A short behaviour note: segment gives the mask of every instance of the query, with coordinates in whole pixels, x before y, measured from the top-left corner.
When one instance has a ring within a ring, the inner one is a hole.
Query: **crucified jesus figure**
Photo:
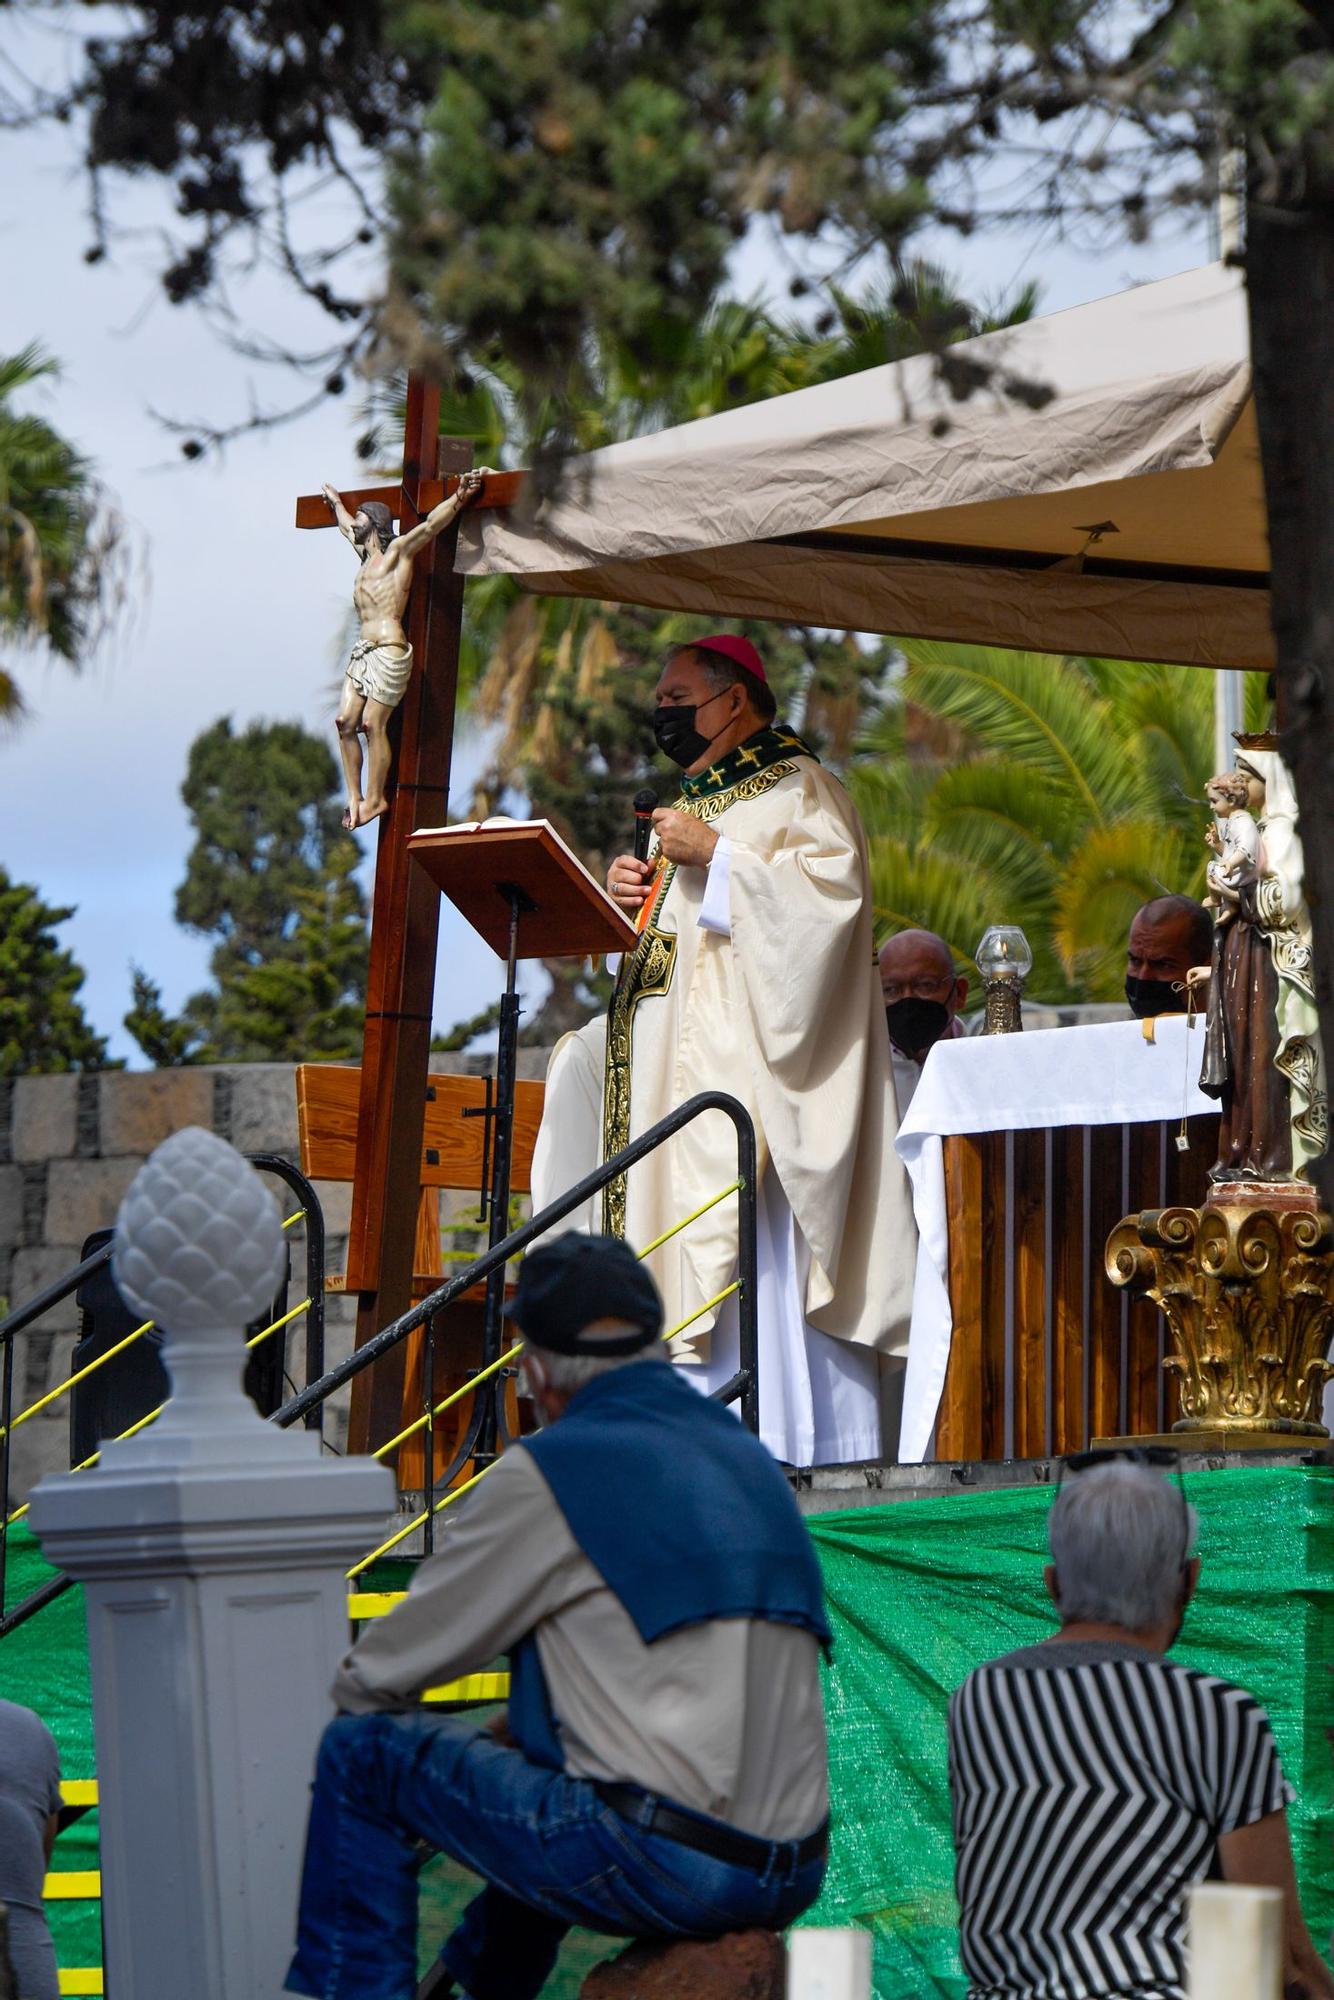
[[[342,824],[349,829],[368,824],[387,810],[386,788],[392,759],[387,729],[390,715],[405,693],[412,668],[412,650],[401,623],[412,584],[415,555],[449,526],[482,489],[489,467],[464,473],[456,489],[406,534],[395,535],[390,509],[381,502],[366,502],[351,516],[331,484],[321,489],[341,533],[352,543],[362,565],[352,593],[361,633],[352,649],[336,723],[348,798]],[[366,777],[364,794],[361,734],[366,736]]]

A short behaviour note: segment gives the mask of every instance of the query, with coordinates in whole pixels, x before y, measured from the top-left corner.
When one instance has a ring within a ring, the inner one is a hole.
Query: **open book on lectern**
[[[519,894],[518,957],[578,957],[631,950],[637,942],[636,928],[546,819],[522,821],[498,815],[483,821],[415,830],[408,838],[408,848],[439,888],[501,957],[508,956],[511,912],[515,891]]]

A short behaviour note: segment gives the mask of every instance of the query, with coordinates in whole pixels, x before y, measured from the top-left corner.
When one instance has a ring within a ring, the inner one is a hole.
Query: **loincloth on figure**
[[[413,657],[411,644],[404,642],[376,643],[362,640],[353,645],[347,668],[347,679],[359,693],[388,707],[396,706],[401,700],[409,682]]]

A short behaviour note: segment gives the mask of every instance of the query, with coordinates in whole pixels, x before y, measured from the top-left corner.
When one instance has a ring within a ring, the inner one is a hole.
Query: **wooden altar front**
[[[1189,1120],[1187,1150],[1178,1149],[1179,1122],[1056,1128],[945,1137],[943,1145],[949,1239],[948,1283],[953,1322],[950,1356],[937,1424],[935,1457],[942,1460],[1041,1458],[1084,1448],[1093,1437],[1161,1434],[1177,1417],[1175,1380],[1162,1369],[1166,1324],[1156,1305],[1114,1289],[1104,1273],[1104,1248],[1110,1231],[1128,1212],[1201,1202],[1217,1149],[1218,1117],[1206,1114]]]

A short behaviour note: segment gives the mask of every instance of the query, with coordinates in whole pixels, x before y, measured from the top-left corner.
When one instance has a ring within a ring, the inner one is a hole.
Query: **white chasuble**
[[[720,1089],[737,1098],[753,1118],[757,1141],[761,1435],[777,1456],[797,1465],[879,1456],[879,1355],[906,1353],[916,1243],[907,1179],[893,1147],[897,1121],[883,1003],[875,962],[864,832],[847,793],[793,734],[766,729],[701,776],[685,780],[677,808],[706,820],[721,837],[710,869],[662,864],[638,945],[622,966],[609,1016],[563,1039],[553,1054],[532,1182],[538,1207],[695,1094]],[[648,1257],[671,1328],[688,1321],[673,1350],[701,1389],[717,1387],[736,1369],[736,1298],[711,1306],[737,1277],[737,1197],[732,1193]],[[738,1177],[733,1126],[724,1115],[700,1117],[607,1189],[601,1208],[571,1217],[568,1226],[610,1229],[636,1246],[652,1242]]]

